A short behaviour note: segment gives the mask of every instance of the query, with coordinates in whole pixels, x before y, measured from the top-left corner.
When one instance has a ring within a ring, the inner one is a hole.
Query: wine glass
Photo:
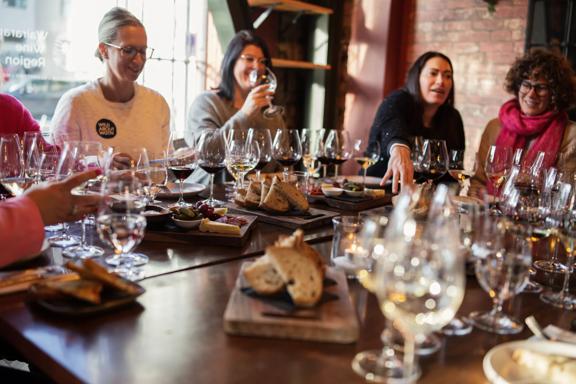
[[[475,272],[478,282],[493,300],[493,307],[491,311],[485,312],[477,311],[470,314],[469,319],[476,328],[499,334],[516,334],[523,330],[523,323],[504,313],[503,308],[503,302],[512,298],[523,290],[528,281],[529,271],[531,264],[531,245],[523,236],[508,229],[510,225],[505,219],[499,219],[493,216],[485,215],[479,228],[480,232],[473,247],[473,255],[475,259]]]
[[[414,360],[416,342],[425,339],[426,335],[443,327],[453,318],[463,299],[465,282],[464,263],[459,251],[458,229],[456,217],[446,207],[450,204],[447,186],[441,185],[436,190],[424,230],[419,231],[417,224],[408,210],[412,197],[408,194],[401,194],[386,233],[384,254],[378,259],[376,278],[376,291],[380,306],[386,318],[394,322],[405,338],[404,355],[405,381],[410,382],[417,380],[419,372]]]
[[[43,140],[40,132],[32,132],[28,131],[24,132],[22,142],[23,142],[22,151],[24,163],[24,176],[31,179],[36,183],[38,180],[38,173],[40,157],[44,150],[42,146]]]
[[[460,194],[464,194],[464,193],[469,185],[469,179],[474,175],[475,171],[476,162],[474,161],[472,169],[465,167],[465,163],[464,158],[465,151],[463,150],[450,150],[449,157],[449,168],[448,172],[452,178],[454,178],[458,182],[460,190]]]
[[[507,147],[492,145],[489,149],[485,162],[484,169],[490,184],[489,185],[492,191],[492,195],[497,199],[500,195],[500,188],[503,184],[511,166],[511,160],[512,152],[510,147]]]
[[[83,171],[96,168],[101,169],[100,161],[102,158],[103,149],[101,143],[93,141],[85,141],[77,143],[78,152],[76,160],[77,163],[72,172]],[[77,259],[84,259],[96,257],[103,255],[104,250],[97,246],[87,244],[86,239],[86,234],[87,214],[81,221],[81,236],[79,245],[65,248],[62,253],[65,257]],[[86,182],[82,185],[73,189],[71,194],[78,195],[85,195],[99,193],[95,179]]]
[[[115,267],[113,271],[130,280],[136,280],[143,277],[143,271],[136,266],[148,263],[148,257],[142,254],[130,252],[143,240],[146,224],[146,218],[141,214],[146,204],[146,198],[143,185],[134,170],[123,170],[119,171],[109,171],[108,179],[104,184],[102,189],[104,198],[99,210],[96,224],[99,238],[113,248],[114,254],[105,258],[106,263]]]
[[[314,177],[320,166],[320,163],[317,157],[323,130],[316,130],[304,128],[301,133],[302,157],[303,165],[305,169],[305,183],[309,192],[310,181],[310,177]]]
[[[227,167],[226,166],[226,144],[223,132],[218,129],[204,129],[201,134],[198,144],[198,166],[208,173],[210,176],[210,194],[208,199],[203,201],[205,203],[212,207],[220,206],[224,204],[224,203],[218,200],[214,199],[213,195],[214,175]]]
[[[362,228],[357,238],[357,242],[351,251],[350,266],[354,269],[357,279],[366,290],[372,293],[376,293],[375,281],[375,266],[379,258],[383,255],[385,247],[384,238],[384,233],[388,219],[384,216],[373,216],[364,218]],[[387,322],[381,338],[384,342],[382,349],[368,350],[357,353],[352,362],[352,369],[367,380],[378,382],[386,382],[387,380],[400,379],[404,376],[402,362],[396,357],[394,349],[386,343],[387,339],[386,334],[391,322]]]
[[[437,180],[443,176],[448,170],[449,161],[448,158],[448,154],[445,140],[426,139],[423,144],[423,150],[421,166],[422,175],[430,182]]]
[[[260,150],[258,144],[254,139],[254,129],[251,128],[247,129],[234,128],[229,130],[226,140],[226,157],[225,161],[226,167],[236,181],[235,191],[237,192],[244,188],[244,183],[245,175],[250,171],[255,168],[260,158]]]
[[[415,136],[413,144],[411,151],[411,159],[413,166],[413,171],[414,173],[413,177],[415,182],[419,183],[425,180],[423,177],[422,163],[423,155],[423,148],[424,138],[421,136]]]
[[[297,163],[302,158],[302,147],[299,135],[297,130],[289,129],[277,129],[272,148],[273,152],[273,158],[283,166],[284,170],[283,179],[287,182],[289,178],[290,167]]]
[[[368,142],[364,149],[362,146],[362,139],[355,141],[354,150],[354,159],[361,167],[363,174],[363,185],[366,186],[366,174],[369,167],[377,162],[380,157],[381,153],[380,143],[378,141]]]
[[[168,176],[167,167],[167,154],[165,150],[160,153],[156,153],[148,157],[141,156],[137,164],[137,170],[149,180],[149,185],[145,186],[145,191],[148,203],[160,202],[155,198],[161,190],[166,188]]]
[[[335,177],[337,177],[339,173],[339,166],[352,157],[353,150],[350,137],[348,131],[341,131],[332,129],[329,133],[324,143],[324,149],[325,155],[335,166]]]
[[[0,181],[6,190],[14,196],[19,196],[32,184],[30,179],[27,179],[24,174],[24,163],[22,159],[22,152],[18,135],[14,134],[5,134],[0,136]]]
[[[184,200],[183,190],[184,188],[184,182],[194,171],[197,165],[196,152],[195,148],[192,146],[176,149],[171,144],[166,154],[167,158],[166,163],[170,172],[179,182],[179,198],[175,204],[175,206],[182,207],[188,207],[192,205],[188,203]]]
[[[277,80],[276,76],[269,67],[265,67],[263,71],[256,69],[252,70],[249,74],[249,81],[252,87],[264,84],[268,84],[269,86],[268,90],[274,93],[277,88]],[[280,106],[273,105],[272,101],[273,100],[269,99],[269,106],[264,110],[263,115],[265,118],[272,119],[279,115],[283,114],[284,108]]]
[[[256,178],[259,182],[261,179],[260,175],[262,170],[272,159],[272,140],[270,130],[266,129],[254,129],[253,134],[253,140],[257,142],[260,150],[260,157],[258,162],[255,168],[256,170]]]
[[[65,141],[58,162],[56,170],[55,179],[61,181],[79,170],[78,165],[79,148],[80,142],[76,141]],[[68,224],[63,222],[61,228],[63,232],[59,235],[52,236],[47,239],[51,245],[64,248],[80,243],[76,236],[68,235]]]

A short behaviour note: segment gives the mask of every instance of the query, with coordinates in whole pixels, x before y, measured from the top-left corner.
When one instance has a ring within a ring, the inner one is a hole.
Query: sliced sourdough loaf
[[[295,185],[290,183],[284,182],[279,182],[277,184],[281,193],[297,211],[306,212],[309,210],[309,203],[305,195],[295,187]]]
[[[262,202],[261,207],[262,208],[268,211],[278,213],[283,213],[289,211],[290,205],[288,201],[281,192],[279,186],[274,181],[268,193]]]
[[[244,199],[246,207],[251,208],[255,208],[259,206],[261,198],[261,189],[262,189],[261,185],[262,183],[258,181],[251,181],[249,185],[248,190]]]

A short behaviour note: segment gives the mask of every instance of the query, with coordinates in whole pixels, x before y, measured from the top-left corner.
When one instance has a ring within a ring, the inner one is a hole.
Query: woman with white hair
[[[99,42],[96,55],[105,65],[104,76],[65,93],[59,101],[52,122],[52,127],[56,143],[60,144],[65,140],[88,141],[97,141],[116,150],[115,162],[126,162],[128,155],[120,155],[140,147],[147,148],[152,157],[160,156],[167,147],[170,128],[170,111],[167,103],[159,93],[135,82],[143,70],[147,59],[152,56],[153,50],[147,44],[147,36],[144,26],[133,14],[122,8],[115,7],[106,13],[99,24],[98,32]]]

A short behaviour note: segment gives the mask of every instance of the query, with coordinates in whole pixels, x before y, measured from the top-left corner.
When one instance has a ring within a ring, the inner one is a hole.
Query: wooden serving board
[[[169,242],[174,242],[187,243],[192,242],[195,244],[216,244],[221,246],[240,247],[244,246],[249,239],[249,236],[258,218],[256,216],[240,215],[236,215],[247,220],[247,224],[242,226],[240,235],[218,234],[219,233],[202,232],[197,229],[188,229],[180,228],[170,221],[166,224],[162,226],[152,226],[146,229],[144,241]]]
[[[390,204],[391,204],[391,195],[386,195],[380,198],[366,197],[352,197],[348,196],[330,197],[325,197],[322,201],[331,207],[347,211],[360,211]]]
[[[314,308],[297,310],[286,316],[277,307],[259,299],[251,297],[242,292],[241,288],[247,286],[241,271],[237,279],[236,285],[230,297],[224,316],[224,329],[228,334],[306,340],[339,343],[353,343],[358,339],[359,327],[357,317],[349,295],[347,281],[343,272],[332,268],[327,268],[326,277],[336,281],[335,285],[324,287],[325,291],[338,296],[337,300],[328,301]],[[248,266],[251,262],[244,262],[241,270]]]
[[[330,224],[333,217],[340,215],[334,212],[315,208],[310,208],[307,215],[298,215],[300,214],[288,215],[276,214],[257,209],[251,210],[229,202],[228,207],[242,213],[258,216],[260,222],[267,223],[287,228],[294,229],[300,228],[303,229],[308,229]]]

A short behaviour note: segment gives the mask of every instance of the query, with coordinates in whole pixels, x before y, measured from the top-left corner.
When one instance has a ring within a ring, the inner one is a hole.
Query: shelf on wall
[[[270,8],[271,7],[275,10],[281,11],[292,12],[303,12],[313,14],[332,14],[333,10],[329,8],[307,3],[303,1],[295,0],[248,0],[248,4],[252,7]]]
[[[330,70],[332,66],[323,64],[316,64],[311,62],[294,60],[283,59],[277,58],[272,58],[272,63],[275,68],[286,68],[305,69],[309,69],[316,70],[314,69],[325,70]]]

